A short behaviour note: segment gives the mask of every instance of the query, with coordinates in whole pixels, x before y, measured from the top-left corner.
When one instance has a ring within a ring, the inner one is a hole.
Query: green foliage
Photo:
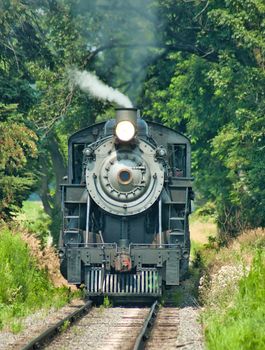
[[[0,3],[0,121],[4,123],[0,131],[4,141],[0,143],[2,158],[0,162],[1,201],[1,216],[8,218],[35,185],[44,205],[45,210],[53,220],[52,229],[59,226],[58,217],[60,201],[59,186],[66,172],[67,138],[73,132],[101,118],[108,116],[109,104],[100,102],[76,89],[69,88],[67,70],[72,67],[95,71],[104,82],[128,92],[135,102],[139,94],[141,83],[145,79],[138,105],[144,109],[144,116],[164,123],[188,135],[193,143],[193,171],[199,196],[199,205],[209,202],[214,204],[219,228],[224,240],[237,234],[241,229],[265,225],[263,212],[265,193],[264,180],[264,125],[265,47],[264,4],[262,0],[239,0],[187,1],[161,0],[131,1],[103,0],[91,2],[67,0],[47,2],[22,2],[10,0]],[[37,162],[31,159],[38,156]]]
[[[224,302],[229,301],[230,307],[225,306],[221,303],[217,304],[217,309],[213,313],[208,311],[204,320],[206,328],[206,340],[208,349],[247,349],[253,349],[262,350],[265,346],[264,324],[265,306],[265,256],[264,251],[257,251],[252,267],[249,273],[240,280],[238,292],[234,295],[226,295]]]
[[[69,320],[67,320],[65,321],[64,322],[62,326],[61,325],[60,332],[64,333],[62,332],[66,332],[70,325],[70,321]]]
[[[0,136],[1,134],[0,151],[1,156],[0,163],[0,218],[9,218],[14,211],[21,205],[22,201],[29,192],[36,180],[31,172],[29,172],[29,166],[28,164],[32,158],[36,157],[37,151],[36,142],[37,138],[35,133],[24,125],[18,123],[5,121],[0,124]]]
[[[10,328],[12,333],[15,334],[19,333],[23,330],[23,326],[21,322],[19,321],[15,321],[11,323]]]
[[[20,212],[15,219],[24,225],[27,229],[30,232],[36,236],[39,240],[42,246],[46,246],[51,233],[49,229],[51,223],[51,219],[45,212],[42,206],[41,202],[33,201],[24,201]]]
[[[191,243],[191,251],[190,253],[191,257],[191,261],[192,261],[194,266],[196,267],[200,267],[200,262],[201,260],[200,253],[199,253],[203,245],[200,243],[192,240]]]
[[[169,69],[165,72],[172,75],[165,80],[162,75],[165,70],[164,63],[157,61],[149,70],[145,84],[142,100],[148,106],[146,115],[153,118],[160,118],[164,123],[185,133],[190,137],[193,144],[193,172],[201,203],[209,201],[215,205],[218,225],[223,240],[236,235],[242,229],[265,225],[263,210],[265,197],[264,176],[265,147],[264,90],[265,83],[264,64],[264,22],[265,8],[260,0],[245,1],[241,0],[230,1],[209,1],[202,9],[203,2],[185,3],[186,2],[160,1],[160,15],[165,17],[165,30],[164,34],[171,45],[166,56]],[[179,26],[179,20],[188,22],[193,18],[192,26]],[[188,45],[179,36],[187,39]],[[182,17],[177,16],[181,13]]]
[[[15,324],[12,320],[25,315],[39,308],[55,305],[62,305],[68,301],[68,291],[62,288],[58,289],[54,288],[49,280],[45,271],[39,269],[36,263],[30,253],[29,249],[18,234],[14,234],[3,226],[0,231],[0,317],[0,323],[2,327],[11,322],[11,328],[17,333],[21,328],[19,321]]]
[[[103,302],[102,306],[105,308],[109,308],[112,307],[112,303],[111,300],[107,297],[109,296],[105,296]]]
[[[35,58],[43,53],[39,46],[40,40],[37,35],[37,30],[31,15],[34,10],[18,1],[5,1],[0,3],[0,124],[0,152],[1,156],[0,165],[0,218],[10,219],[11,214],[21,205],[22,200],[26,198],[36,181],[36,179],[32,172],[32,159],[37,157],[37,149],[36,145],[37,137],[26,119],[27,112],[35,101],[34,91],[31,85],[31,79],[25,67],[25,62]]]

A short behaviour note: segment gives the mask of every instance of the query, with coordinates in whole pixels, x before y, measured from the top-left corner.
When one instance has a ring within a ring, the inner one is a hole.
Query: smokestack
[[[122,142],[128,142],[132,140],[136,135],[137,131],[137,109],[135,108],[120,108],[116,109],[116,120],[115,133],[118,139]]]
[[[117,108],[116,111],[116,126],[119,122],[124,121],[130,121],[135,127],[136,129],[137,125],[137,122],[138,112],[137,108]]]

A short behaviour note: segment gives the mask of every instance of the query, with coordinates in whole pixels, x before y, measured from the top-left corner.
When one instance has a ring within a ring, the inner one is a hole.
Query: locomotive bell
[[[127,142],[131,141],[134,137],[136,133],[137,125],[137,109],[135,108],[119,108],[117,109],[116,110],[116,120],[115,133],[118,139],[123,142]]]

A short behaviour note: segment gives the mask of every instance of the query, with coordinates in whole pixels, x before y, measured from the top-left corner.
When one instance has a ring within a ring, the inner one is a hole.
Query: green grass
[[[44,211],[42,206],[42,202],[38,201],[31,201],[27,200],[29,201],[24,201],[23,204],[21,211],[21,213],[17,216],[22,220],[26,220],[31,222],[35,221],[40,218],[39,217],[43,215]]]
[[[102,303],[100,307],[102,309],[107,308],[111,308],[113,306],[112,302],[109,298],[108,296],[105,296],[103,301],[103,305]]]
[[[44,210],[41,202],[37,201],[24,201],[23,206],[20,213],[17,215],[16,220],[22,224],[39,239],[42,245],[46,244],[48,239],[51,235],[50,230],[51,221],[50,217],[46,214]]]
[[[219,290],[215,300],[206,301],[202,315],[202,319],[205,331],[205,336],[207,349],[212,350],[265,350],[265,334],[264,330],[265,318],[265,254],[264,249],[265,245],[264,236],[257,237],[257,243],[253,242],[247,246],[244,240],[238,242],[239,248],[243,254],[245,250],[254,256],[249,273],[245,272],[244,276],[240,280],[235,282],[236,285],[228,285],[224,288]],[[227,248],[225,254],[219,253],[223,260],[229,251]],[[230,255],[232,255],[236,252],[230,248]],[[234,257],[234,263],[238,262],[238,258]],[[230,265],[233,261],[231,258],[228,260]]]
[[[60,329],[60,333],[61,331],[62,333],[68,331],[66,330],[70,327],[70,323],[71,324],[69,320],[68,320],[64,321],[64,322]]]
[[[194,240],[191,240],[191,246],[190,257],[191,261],[194,261],[197,257],[197,253],[203,249],[203,244]]]
[[[18,319],[40,308],[54,306],[60,307],[68,301],[70,296],[67,288],[55,288],[49,280],[46,271],[39,269],[26,244],[17,233],[15,234],[5,227],[1,227],[0,230],[0,316],[0,328],[7,326],[15,333],[20,331],[23,327]]]

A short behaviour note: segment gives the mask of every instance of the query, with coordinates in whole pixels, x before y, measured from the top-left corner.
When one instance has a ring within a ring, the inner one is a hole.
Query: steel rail
[[[27,345],[22,348],[22,350],[29,350],[40,349],[43,345],[51,342],[56,335],[57,335],[64,330],[65,325],[67,325],[67,327],[72,324],[78,319],[82,317],[84,315],[88,313],[92,306],[92,301],[90,300],[86,302],[86,304],[81,307],[77,310],[70,314],[60,321],[54,325],[49,328],[41,334],[28,343]]]
[[[154,320],[157,314],[158,308],[158,301],[156,300],[153,304],[146,318],[139,334],[135,342],[133,350],[140,350],[144,349],[145,343],[148,338],[149,338],[149,334],[151,333],[152,327],[154,323]]]

